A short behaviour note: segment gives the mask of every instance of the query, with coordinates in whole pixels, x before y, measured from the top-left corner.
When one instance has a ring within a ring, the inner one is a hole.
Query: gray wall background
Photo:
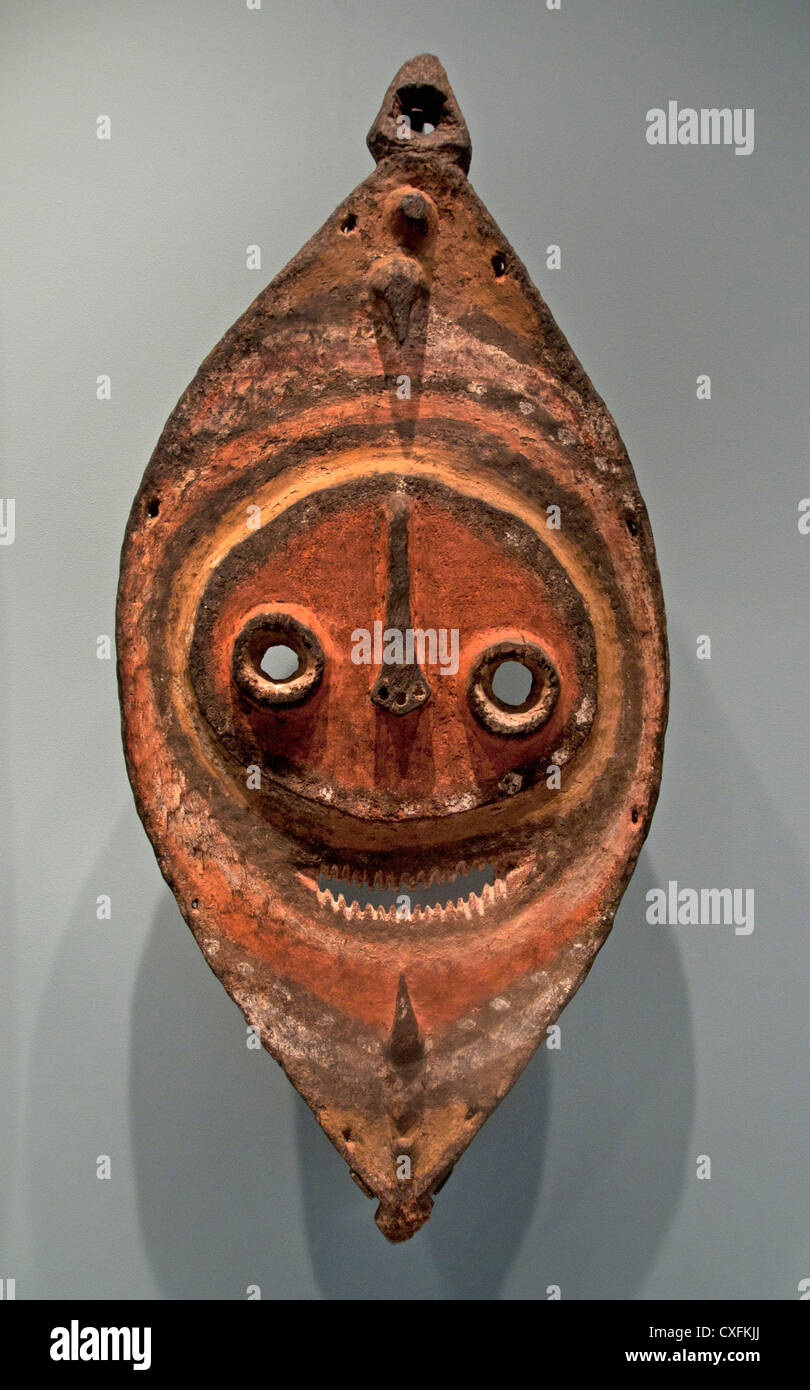
[[[253,13],[242,0],[23,0],[2,5],[5,283],[2,315],[3,495],[16,498],[16,542],[2,549],[4,756],[0,1277],[17,1279],[17,1297],[237,1298],[256,1282],[266,1298],[542,1298],[553,1283],[570,1299],[795,1298],[810,1269],[808,1217],[808,704],[807,577],[810,537],[799,534],[797,503],[810,493],[807,441],[807,4],[782,0],[562,0],[562,5],[472,0],[267,0]],[[472,181],[528,268],[616,419],[631,454],[656,535],[672,640],[672,710],[661,799],[647,845],[607,946],[562,1021],[562,1050],[540,1053],[458,1166],[427,1228],[406,1248],[389,1248],[372,1223],[373,1210],[272,1060],[245,1048],[244,1020],[206,967],[161,877],[133,806],[120,749],[114,663],[96,659],[96,637],[112,633],[119,547],[131,499],[166,416],[209,348],[371,167],[363,138],[396,67],[424,49],[442,58],[473,135]],[[646,110],[675,98],[683,105],[755,107],[756,150],[746,159],[729,148],[649,148],[644,139]],[[648,926],[645,893],[672,878],[682,886],[754,888],[756,929]],[[712,401],[696,400],[695,377],[712,375]],[[247,244],[261,244],[262,271],[245,269]],[[547,244],[562,246],[562,269],[545,270]],[[112,376],[112,400],[96,400],[97,374]],[[712,636],[712,660],[696,660],[697,635]],[[96,1179],[96,1155],[111,1155],[112,1180]],[[112,140],[96,140],[98,114],[111,115]],[[711,1156],[712,1180],[696,1180],[697,1155]],[[95,919],[100,893],[112,896],[111,921]]]

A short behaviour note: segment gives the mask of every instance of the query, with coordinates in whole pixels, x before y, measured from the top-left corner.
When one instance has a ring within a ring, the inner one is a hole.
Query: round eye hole
[[[549,721],[559,696],[560,680],[556,667],[546,652],[538,644],[503,642],[488,648],[479,659],[473,671],[469,688],[469,701],[474,714],[485,728],[500,735],[527,735],[536,732]]]
[[[289,706],[299,703],[311,695],[319,684],[323,673],[324,657],[321,645],[314,633],[291,615],[273,612],[252,617],[241,631],[235,642],[232,665],[233,679],[241,692],[256,704],[267,707]]]

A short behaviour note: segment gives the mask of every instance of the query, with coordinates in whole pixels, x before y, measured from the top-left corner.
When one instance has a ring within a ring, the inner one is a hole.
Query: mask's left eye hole
[[[232,668],[234,682],[243,694],[255,704],[266,707],[282,707],[300,703],[313,693],[321,681],[324,665],[323,650],[316,634],[288,613],[272,612],[255,616],[249,620],[239,634],[234,645]]]
[[[492,732],[506,736],[534,734],[548,722],[556,705],[560,688],[560,678],[552,658],[536,643],[500,642],[486,649],[479,658],[472,672],[469,689],[470,706],[478,721]]]

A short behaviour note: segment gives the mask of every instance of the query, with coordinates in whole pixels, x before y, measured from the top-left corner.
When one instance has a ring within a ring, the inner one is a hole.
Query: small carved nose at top
[[[384,306],[391,329],[400,347],[404,345],[415,326],[417,320],[423,328],[424,312],[428,295],[428,282],[420,265],[413,259],[397,255],[383,258],[373,266],[369,280],[372,298],[378,307]],[[423,311],[421,315],[417,311],[417,307]]]
[[[371,700],[379,708],[397,716],[403,716],[424,705],[430,697],[430,687],[426,678],[417,664],[383,667],[374,684],[371,694]]]

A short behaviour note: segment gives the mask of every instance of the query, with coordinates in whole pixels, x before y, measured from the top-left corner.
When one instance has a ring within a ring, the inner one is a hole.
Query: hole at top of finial
[[[422,84],[412,84],[399,89],[397,96],[401,114],[408,118],[411,131],[416,134],[432,134],[441,122],[445,103],[445,95],[432,85]]]

